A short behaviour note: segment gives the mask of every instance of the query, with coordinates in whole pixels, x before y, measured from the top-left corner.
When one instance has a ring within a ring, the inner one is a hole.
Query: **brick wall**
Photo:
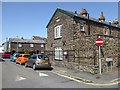
[[[41,44],[38,43],[34,44],[34,47],[30,47],[30,43],[18,43],[19,44],[23,45],[21,46],[23,47],[18,47],[18,52],[23,52],[27,50],[30,52],[31,51],[35,51],[36,53],[38,49],[40,54],[41,51],[45,51],[45,43],[44,45],[43,43],[44,47],[41,47],[42,42]],[[17,48],[17,43],[12,43],[14,42],[12,42],[10,48],[11,46],[10,51],[11,51],[15,50],[16,52]]]

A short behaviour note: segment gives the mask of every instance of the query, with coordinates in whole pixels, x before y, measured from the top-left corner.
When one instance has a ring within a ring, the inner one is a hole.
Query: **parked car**
[[[19,63],[20,65],[25,64],[26,60],[28,60],[28,57],[31,55],[27,54],[20,54],[18,58],[16,60],[16,64]]]
[[[10,58],[11,57],[11,53],[9,52],[5,52],[2,54],[2,58]]]
[[[16,58],[18,58],[20,54],[19,53],[15,53],[10,57],[10,61],[16,62]]]
[[[33,70],[40,68],[44,68],[51,69],[51,64],[49,59],[47,55],[41,54],[35,54],[31,55],[31,57],[26,61],[25,66],[26,67],[28,67],[29,66],[33,68]]]
[[[1,58],[0,59],[0,62],[4,62],[6,61]]]

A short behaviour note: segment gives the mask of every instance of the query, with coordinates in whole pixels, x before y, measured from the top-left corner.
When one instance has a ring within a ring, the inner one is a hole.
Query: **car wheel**
[[[20,65],[22,65],[22,61],[20,61]]]
[[[35,70],[36,69],[36,65],[34,63],[33,65],[33,70]]]
[[[25,63],[25,67],[28,67],[28,65],[29,64]]]
[[[16,64],[18,64],[17,61]]]

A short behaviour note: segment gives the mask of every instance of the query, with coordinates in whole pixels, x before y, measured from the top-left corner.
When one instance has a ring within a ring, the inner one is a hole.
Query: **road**
[[[73,80],[63,77],[58,75],[53,72],[55,70],[34,70],[31,68],[25,68],[24,65],[15,64],[14,62],[10,62],[9,59],[6,59],[5,62],[2,62],[2,88],[101,88],[101,86],[88,85],[84,83],[80,82],[77,82]]]

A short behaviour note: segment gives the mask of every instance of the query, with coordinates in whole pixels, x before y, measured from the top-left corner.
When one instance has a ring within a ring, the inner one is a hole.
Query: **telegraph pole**
[[[18,52],[18,41],[17,42],[17,54]],[[18,39],[18,35],[17,38]]]

